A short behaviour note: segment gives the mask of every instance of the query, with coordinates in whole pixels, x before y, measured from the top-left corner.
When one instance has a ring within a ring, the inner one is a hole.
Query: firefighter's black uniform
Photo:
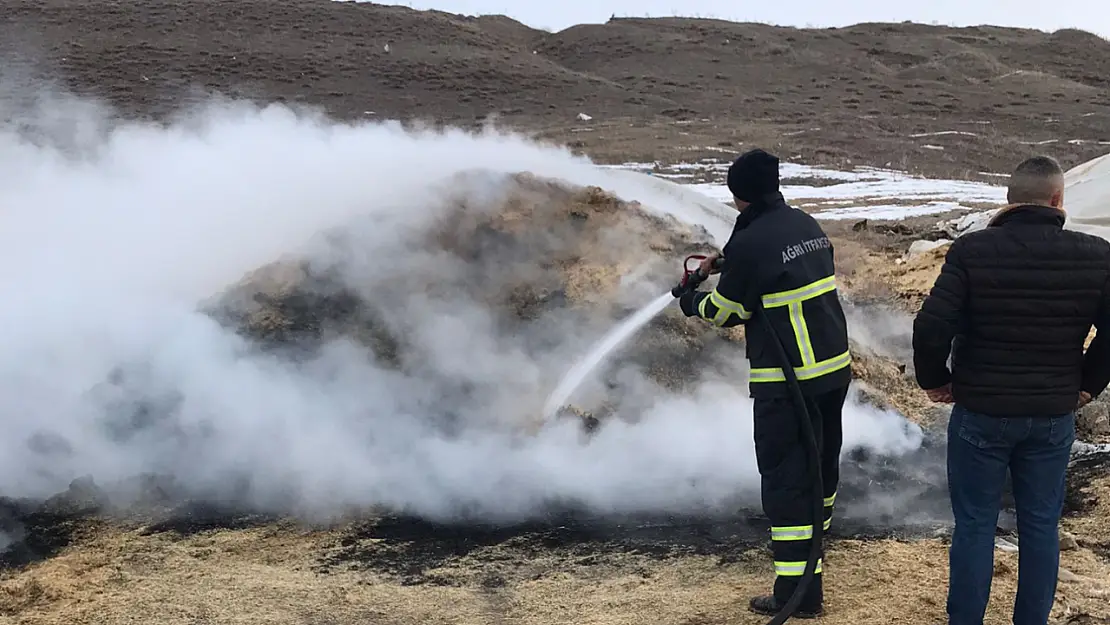
[[[736,198],[749,203],[738,216],[733,233],[723,249],[724,262],[718,284],[712,292],[692,292],[679,298],[684,314],[701,317],[725,328],[753,320],[756,298],[761,298],[764,310],[792,361],[821,448],[825,506],[824,529],[830,526],[839,477],[839,457],[842,440],[841,412],[851,378],[850,358],[845,317],[835,287],[833,247],[814,217],[788,206],[778,189],[778,159],[760,150],[754,150],[739,157],[729,171],[729,187]],[[771,337],[760,324],[747,325],[746,348],[751,367],[750,392],[754,400],[754,434],[758,468],[761,474],[763,510],[770,520],[776,579],[773,596],[752,599],[751,609],[772,615],[790,598],[805,568],[811,547],[813,498],[808,449],[804,431],[796,415]],[[813,581],[795,616],[809,616],[821,611],[823,600],[820,561]]]

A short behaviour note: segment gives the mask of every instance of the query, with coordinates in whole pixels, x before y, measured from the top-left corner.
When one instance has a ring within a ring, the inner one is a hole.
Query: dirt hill
[[[632,153],[664,158],[680,147],[733,146],[755,142],[806,156],[810,162],[890,164],[921,171],[973,176],[981,170],[1006,171],[1017,157],[1034,149],[1047,151],[1071,165],[1103,153],[1110,138],[1110,42],[1079,30],[1052,33],[997,27],[950,28],[907,24],[864,24],[845,28],[799,29],[695,19],[614,19],[603,25],[579,25],[554,34],[535,30],[503,17],[474,18],[381,5],[323,0],[226,0],[87,3],[72,0],[2,0],[6,24],[1,38],[9,76],[17,66],[57,74],[77,91],[96,94],[133,113],[162,115],[209,89],[236,96],[316,105],[344,119],[418,117],[468,125],[495,113],[507,122],[577,146],[601,158],[628,158]],[[589,124],[576,121],[580,112],[593,116]]]

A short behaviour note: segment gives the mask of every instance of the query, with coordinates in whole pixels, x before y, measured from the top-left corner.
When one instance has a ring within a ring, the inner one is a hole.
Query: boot
[[[768,616],[775,616],[781,609],[784,605],[770,595],[753,597],[749,604],[749,609],[753,612]],[[823,609],[820,605],[814,609],[807,609],[802,605],[793,613],[792,618],[805,619],[811,619],[819,617],[823,615]]]

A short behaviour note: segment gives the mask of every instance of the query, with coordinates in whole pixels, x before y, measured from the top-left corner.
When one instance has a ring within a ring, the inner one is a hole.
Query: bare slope
[[[473,18],[364,3],[299,0],[280,2],[225,0],[85,3],[74,0],[2,0],[5,49],[84,92],[100,94],[132,112],[161,115],[205,89],[251,98],[313,104],[343,118],[414,116],[468,124],[495,112],[518,126],[547,129],[549,136],[595,152],[612,144],[631,123],[652,128],[632,150],[663,156],[679,145],[735,147],[756,141],[817,161],[891,163],[924,171],[1006,170],[1019,153],[1046,149],[1072,165],[1105,151],[1098,141],[1110,141],[1109,42],[1088,33],[1066,30],[1053,33],[995,27],[955,28],[902,24],[866,24],[836,29],[798,29],[694,19],[615,19],[604,25],[580,25],[555,34],[536,31],[504,17]],[[569,133],[580,111],[595,117],[596,132]],[[908,135],[955,130],[964,133],[919,137]],[[677,119],[688,123],[679,129],[669,126]]]

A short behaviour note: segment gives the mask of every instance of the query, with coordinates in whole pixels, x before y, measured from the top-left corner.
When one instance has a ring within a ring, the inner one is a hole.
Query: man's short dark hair
[[[1007,198],[1010,204],[1047,204],[1055,193],[1062,187],[1063,183],[1064,172],[1056,160],[1048,156],[1041,155],[1029,158],[1019,164],[1010,177]]]

